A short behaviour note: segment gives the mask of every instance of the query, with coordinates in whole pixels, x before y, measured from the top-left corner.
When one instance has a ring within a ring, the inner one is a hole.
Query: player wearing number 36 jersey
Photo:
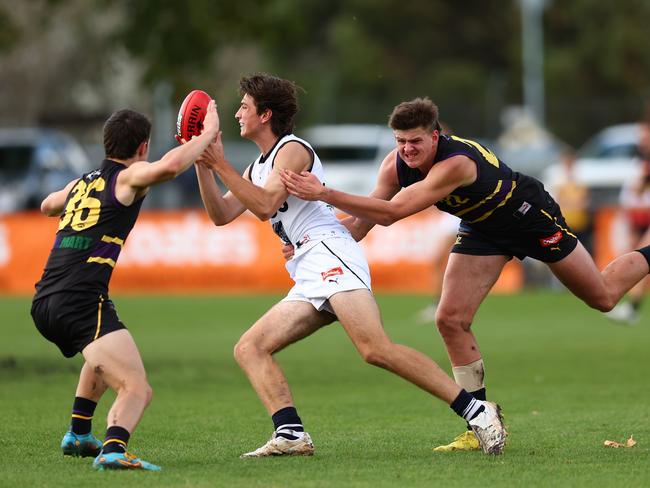
[[[297,106],[296,86],[291,82],[265,74],[257,74],[240,80],[241,105],[235,116],[240,126],[240,135],[253,141],[262,153],[241,177],[226,160],[220,136],[204,152],[196,167],[202,199],[210,217],[216,225],[226,225],[248,209],[261,220],[270,222],[283,243],[293,245],[295,253],[286,266],[295,284],[286,297],[267,312],[241,337],[235,348],[235,358],[248,376],[255,391],[271,416],[275,429],[270,441],[241,457],[260,457],[278,455],[312,455],[315,448],[296,410],[286,378],[272,355],[337,319],[341,324],[364,360],[398,375],[451,405],[456,413],[471,423],[486,453],[497,454],[503,449],[506,435],[496,405],[478,401],[455,383],[428,357],[411,348],[393,343],[384,331],[378,309],[371,291],[368,265],[359,246],[346,227],[339,222],[329,206],[321,202],[309,201],[290,196],[280,177],[281,170],[306,171],[322,176],[323,170],[319,159],[308,143],[292,135]],[[222,195],[215,182],[213,170],[230,191]]]
[[[121,164],[106,158],[102,163],[100,169],[85,174],[75,183],[66,200],[53,247],[41,279],[36,285],[37,292],[34,299],[38,300],[55,293],[68,292],[77,292],[81,294],[91,294],[98,300],[100,296],[107,297],[110,278],[125,240],[136,222],[145,195],[127,207],[115,198],[115,181],[119,171],[126,168]]]
[[[97,456],[93,464],[96,469],[137,469],[157,471],[159,467],[135,457],[126,451],[127,443],[151,398],[151,391],[137,346],[119,318],[108,294],[109,282],[123,245],[135,223],[141,206],[150,186],[169,180],[186,170],[216,136],[218,124],[215,103],[211,101],[205,120],[203,133],[188,143],[167,153],[160,161],[148,163],[151,124],[145,116],[130,110],[116,111],[104,125],[104,143],[106,158],[99,169],[85,174],[61,190],[48,195],[41,205],[43,214],[59,217],[59,224],[53,246],[41,280],[37,284],[31,312],[36,327],[44,337],[58,346],[64,356],[71,357],[81,351],[85,359],[74,399],[70,430],[64,435],[61,446],[64,455],[81,456]],[[103,444],[91,432],[93,415],[97,403],[109,386],[118,394],[109,413],[106,435]]]

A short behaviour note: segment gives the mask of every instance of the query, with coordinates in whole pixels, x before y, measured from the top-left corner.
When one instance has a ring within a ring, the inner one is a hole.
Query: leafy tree
[[[175,104],[192,88],[204,88],[216,97],[223,113],[233,113],[238,103],[237,81],[242,74],[266,70],[296,81],[306,90],[300,124],[331,122],[384,122],[392,107],[401,100],[427,95],[440,105],[442,118],[460,134],[497,136],[500,126],[500,112],[504,106],[522,103],[521,64],[521,29],[519,0],[505,2],[425,0],[265,0],[194,0],[188,3],[169,0],[35,0],[28,2],[0,1],[0,54],[3,88],[0,100],[9,113],[18,99],[10,94],[22,88],[30,91],[30,99],[20,113],[32,118],[44,113],[107,111],[120,104],[148,110],[155,86],[162,81],[171,83]],[[553,131],[576,145],[601,126],[639,117],[643,100],[650,96],[650,38],[647,34],[650,4],[647,0],[620,0],[616,3],[575,0],[571,2],[550,1],[544,13],[545,71],[547,122]]]
[[[546,60],[547,98],[550,124],[570,141],[580,142],[604,125],[635,120],[641,116],[643,103],[650,95],[650,37],[648,33],[648,20],[650,16],[650,3],[643,0],[624,0],[614,3],[575,0],[571,2],[555,2],[546,14],[547,55]]]
[[[21,33],[9,15],[5,7],[0,6],[0,52],[6,51],[20,41]]]

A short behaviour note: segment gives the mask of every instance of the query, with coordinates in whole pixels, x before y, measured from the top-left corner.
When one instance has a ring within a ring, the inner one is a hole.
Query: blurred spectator
[[[646,121],[641,127],[639,146],[640,150],[640,156],[641,175],[639,179],[623,187],[620,196],[620,203],[627,218],[630,235],[629,241],[634,245],[634,249],[650,244],[650,121]],[[618,304],[614,309],[606,314],[612,320],[632,325],[638,321],[638,313],[649,283],[647,277],[629,291],[629,300]]]

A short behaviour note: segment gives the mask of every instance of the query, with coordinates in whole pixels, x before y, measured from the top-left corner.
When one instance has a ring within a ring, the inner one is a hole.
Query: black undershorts
[[[33,301],[31,312],[35,324],[40,333],[48,340],[57,345],[65,357],[71,357],[80,352],[89,344],[98,338],[111,332],[127,328],[120,320],[112,301],[96,293],[56,293]]]
[[[559,206],[544,190],[529,195],[515,206],[516,210],[511,213],[509,225],[496,230],[490,229],[486,222],[481,224],[480,229],[463,221],[460,225],[457,240],[451,251],[455,253],[473,255],[497,255],[514,256],[521,260],[530,257],[546,263],[554,263],[569,255],[577,247],[578,240],[575,234],[566,223]]]

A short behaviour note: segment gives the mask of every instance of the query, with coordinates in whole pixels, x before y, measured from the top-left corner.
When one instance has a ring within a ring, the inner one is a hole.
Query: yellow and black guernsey
[[[510,255],[522,259],[527,256],[547,262],[556,262],[571,253],[577,244],[577,238],[567,225],[558,205],[544,188],[542,183],[534,178],[514,171],[500,160],[492,151],[477,142],[455,136],[440,135],[434,164],[459,155],[466,156],[476,164],[477,179],[469,185],[456,188],[435,204],[438,209],[461,218],[457,240],[451,252],[478,255]],[[424,179],[425,175],[417,169],[409,168],[397,153],[396,164],[399,183],[403,188]]]
[[[451,193],[435,204],[438,209],[461,218],[465,224],[479,230],[492,230],[508,228],[512,222],[514,212],[518,210],[522,202],[522,196],[532,189],[539,190],[539,182],[532,178],[514,171],[500,160],[492,151],[474,141],[454,136],[440,135],[434,164],[458,155],[463,155],[475,162],[478,176],[472,184],[454,189]],[[408,167],[398,154],[397,159],[397,172],[400,185],[406,187],[426,177],[419,170]]]
[[[126,166],[114,161],[104,160],[99,169],[85,174],[78,180],[67,197],[60,220],[54,243],[41,279],[36,285],[35,300],[55,293],[68,292],[91,292],[98,296],[107,296],[109,281],[125,241],[137,219],[144,197],[129,206],[122,205],[115,196],[115,187],[118,173]]]

